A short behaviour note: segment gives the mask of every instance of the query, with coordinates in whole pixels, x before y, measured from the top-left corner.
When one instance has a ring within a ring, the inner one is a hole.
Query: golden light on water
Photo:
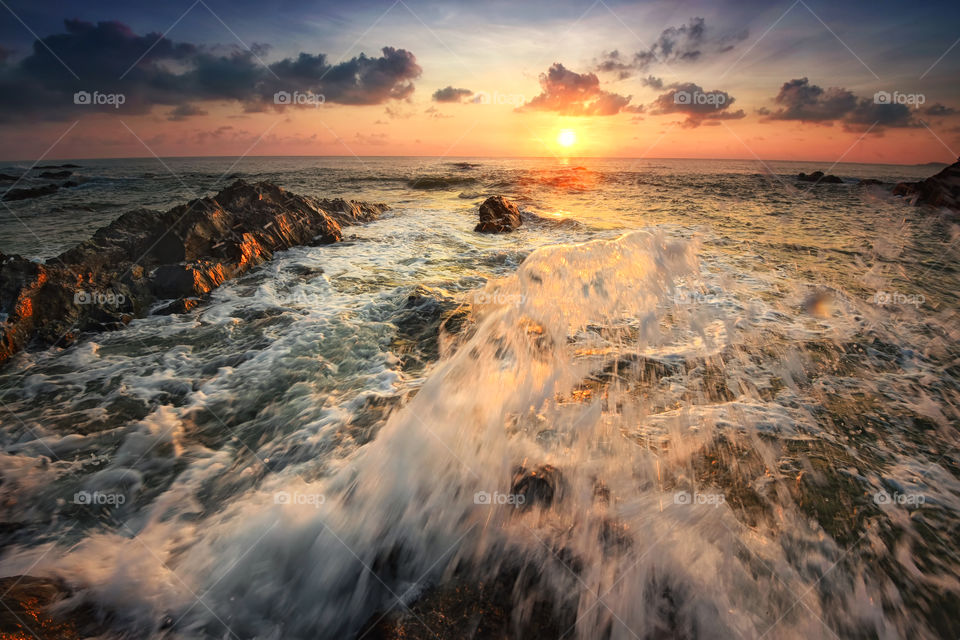
[[[557,139],[558,144],[564,147],[569,147],[576,143],[577,139],[576,134],[573,130],[569,129],[564,129],[559,132]]]

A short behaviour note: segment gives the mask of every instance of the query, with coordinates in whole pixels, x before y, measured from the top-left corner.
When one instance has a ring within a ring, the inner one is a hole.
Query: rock
[[[492,196],[483,202],[479,209],[479,222],[473,230],[477,232],[494,233],[510,232],[521,226],[522,222],[519,210],[516,205],[502,196]]]
[[[342,238],[341,225],[357,224],[377,218],[387,206],[342,200],[322,200],[291,194],[268,182],[251,184],[238,180],[215,196],[199,199],[163,212],[142,209],[129,211],[96,232],[90,239],[42,265],[17,256],[0,256],[0,364],[32,341],[45,345],[71,342],[78,332],[122,327],[132,318],[145,315],[160,302],[173,297],[173,302],[161,306],[153,313],[182,313],[194,307],[211,290],[272,258],[274,252],[300,245],[336,242]]]
[[[914,204],[927,204],[937,207],[944,207],[960,212],[960,160],[935,175],[919,182],[901,182],[894,187],[893,195],[909,196]]]
[[[515,495],[523,495],[523,501],[518,503],[518,507],[525,509],[538,505],[544,508],[549,507],[555,499],[561,497],[563,488],[562,476],[559,470],[550,465],[545,465],[532,470],[527,470],[521,467],[515,473],[511,492]]]
[[[33,168],[39,170],[48,169],[65,169],[82,168],[78,165],[74,164],[63,164],[59,165],[41,165]]]
[[[62,170],[60,171],[45,171],[40,173],[39,176],[40,178],[51,179],[62,179],[70,177],[74,172],[67,170]]]
[[[56,614],[50,608],[71,595],[69,588],[60,580],[27,576],[11,576],[0,579],[0,637],[13,639],[74,640],[98,636],[105,631],[97,622],[95,612],[88,606],[78,607],[65,616]]]
[[[797,177],[798,180],[807,182],[820,183],[843,183],[842,179],[833,175],[826,175],[821,171],[816,171],[810,174],[800,173]]]
[[[2,198],[5,201],[13,201],[34,198],[55,193],[59,188],[56,184],[51,184],[35,188],[11,189],[4,194]]]
[[[866,179],[861,179],[858,183],[858,185],[863,186],[883,186],[888,184],[884,182],[876,179],[868,178]]]

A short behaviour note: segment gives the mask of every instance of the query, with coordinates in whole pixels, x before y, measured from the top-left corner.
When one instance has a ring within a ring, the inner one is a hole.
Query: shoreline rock
[[[502,196],[493,196],[486,199],[479,207],[479,222],[474,229],[475,232],[492,233],[501,233],[510,232],[520,227],[522,223],[520,212],[516,205],[509,200]]]
[[[821,171],[816,171],[810,174],[800,173],[797,177],[798,180],[806,182],[820,183],[837,184],[844,183],[843,179],[833,175],[825,174]]]
[[[892,191],[893,195],[903,196],[912,198],[914,204],[927,204],[937,207],[946,207],[956,212],[960,210],[960,158],[958,161],[934,175],[919,182],[902,182],[897,184]]]
[[[43,264],[0,253],[0,364],[33,341],[46,346],[73,343],[79,332],[119,329],[136,317],[146,316],[158,302],[172,298],[172,302],[154,312],[175,313],[191,309],[211,290],[272,258],[274,252],[297,246],[328,244],[342,240],[342,226],[367,222],[381,216],[387,205],[351,201],[318,199],[292,194],[268,182],[251,184],[238,180],[214,196],[198,199],[163,212],[141,209],[125,213],[84,242]]]

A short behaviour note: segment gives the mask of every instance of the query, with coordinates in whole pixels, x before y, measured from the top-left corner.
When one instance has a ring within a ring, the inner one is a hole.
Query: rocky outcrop
[[[153,312],[173,313],[185,311],[199,303],[200,298],[225,282],[272,258],[277,251],[300,245],[328,244],[342,240],[342,226],[375,220],[387,206],[340,200],[319,200],[289,193],[271,183],[248,184],[240,179],[213,197],[198,199],[163,212],[142,209],[130,211],[99,230],[90,239],[41,265],[17,256],[0,256],[0,364],[33,340],[45,345],[71,343],[79,332],[119,328],[134,318]],[[158,301],[171,301],[157,308]]]
[[[479,222],[473,230],[477,232],[496,233],[510,232],[521,226],[522,222],[519,210],[516,205],[502,196],[492,196],[483,202],[479,209]]]
[[[800,173],[796,178],[801,181],[817,183],[843,183],[842,179],[833,175],[825,174],[821,171],[816,171],[810,174]]]
[[[893,194],[911,198],[914,204],[927,204],[937,207],[944,207],[960,212],[960,160],[935,175],[919,182],[901,182],[894,187]]]

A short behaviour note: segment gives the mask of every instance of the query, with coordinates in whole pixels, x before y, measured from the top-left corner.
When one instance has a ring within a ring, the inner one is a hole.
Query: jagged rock
[[[519,210],[516,205],[502,196],[492,196],[483,202],[479,209],[479,222],[473,230],[477,232],[494,233],[510,232],[521,226],[522,222]]]
[[[195,306],[202,297],[221,284],[272,258],[274,252],[295,246],[336,242],[342,238],[341,225],[357,224],[377,218],[387,206],[342,200],[320,200],[289,193],[268,182],[252,184],[239,180],[212,197],[198,199],[164,212],[141,209],[127,212],[82,243],[42,265],[18,256],[0,256],[0,364],[33,340],[46,345],[71,342],[77,331],[120,327],[134,317],[146,315],[157,302],[174,297],[173,302],[161,306],[155,313],[181,313]]]
[[[61,170],[59,171],[45,171],[40,173],[39,176],[40,178],[51,179],[62,179],[70,177],[74,172],[67,170]]]
[[[59,189],[58,185],[51,184],[40,187],[17,189],[11,189],[4,194],[2,199],[6,201],[13,201],[34,198],[55,193]]]
[[[833,175],[826,175],[821,171],[816,171],[810,174],[800,173],[796,178],[801,181],[819,183],[843,183],[842,179]]]
[[[929,204],[936,207],[944,207],[960,212],[960,160],[935,175],[919,182],[901,182],[894,187],[893,194],[911,197],[914,204]]]

